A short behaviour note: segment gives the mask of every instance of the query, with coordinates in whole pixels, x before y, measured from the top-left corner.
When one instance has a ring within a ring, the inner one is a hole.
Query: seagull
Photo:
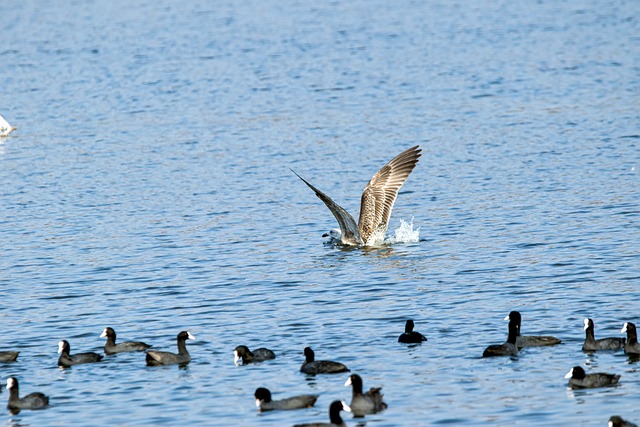
[[[415,167],[421,155],[421,149],[417,145],[404,151],[395,157],[379,170],[371,179],[366,186],[362,194],[359,220],[357,226],[353,217],[343,208],[336,203],[329,197],[292,170],[307,186],[313,190],[318,198],[323,201],[335,217],[341,230],[332,230],[322,237],[329,236],[333,241],[349,246],[372,246],[384,238],[388,225],[392,209],[398,194],[399,190]]]
[[[4,137],[8,136],[11,132],[15,130],[16,128],[11,126],[0,114],[0,137]]]

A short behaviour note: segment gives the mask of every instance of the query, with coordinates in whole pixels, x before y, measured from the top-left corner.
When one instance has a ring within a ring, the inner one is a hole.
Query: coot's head
[[[256,405],[259,407],[261,402],[267,402],[265,403],[271,402],[272,399],[270,391],[265,388],[261,387],[256,389],[254,396],[256,400]]]
[[[9,377],[7,380],[7,390],[12,390],[10,389],[18,388],[18,380],[14,377]]]
[[[313,350],[309,347],[305,347],[303,351],[307,362],[313,362],[315,358],[315,354]]]
[[[180,341],[185,341],[189,339],[194,340],[196,339],[190,332],[186,331],[182,331],[177,335],[177,339]]]
[[[622,329],[621,328],[621,333],[630,332],[628,331],[636,332],[636,327],[634,323],[630,322],[625,322]]]
[[[332,402],[329,408],[329,413],[331,424],[342,425],[343,421],[339,413],[344,410],[345,411],[350,412],[350,408],[345,402],[336,400]]]
[[[516,322],[519,325],[521,322],[521,316],[520,312],[516,311],[511,311],[509,314],[504,320],[508,320]]]
[[[362,378],[357,374],[351,374],[345,383],[345,386],[352,386],[353,390],[359,393],[362,393],[363,383]]]
[[[583,368],[579,366],[574,366],[565,376],[565,378],[572,378],[580,380],[580,379],[584,379],[586,376],[586,374]]]
[[[58,347],[58,353],[60,354],[65,353],[69,354],[70,352],[70,345],[68,341],[64,340],[63,340],[59,342]]]
[[[116,333],[115,330],[110,327],[106,327],[100,336],[102,338],[107,337],[113,339],[115,342],[116,337]]]
[[[516,311],[511,311],[508,316],[505,317],[504,320],[509,320],[509,328],[510,334],[512,330],[515,331],[515,335],[518,336],[520,335],[521,323],[521,316],[520,312]]]
[[[407,320],[405,326],[405,333],[410,333],[412,332],[414,328],[414,324],[413,320]]]
[[[234,350],[234,363],[237,364],[242,360],[243,360],[246,355],[250,356],[254,356],[253,355],[247,346],[241,345],[237,346]]]

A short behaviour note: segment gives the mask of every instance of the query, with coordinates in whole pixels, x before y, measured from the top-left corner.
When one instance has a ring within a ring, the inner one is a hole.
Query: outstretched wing
[[[353,217],[343,208],[337,204],[329,197],[304,179],[294,171],[292,170],[293,173],[304,182],[307,186],[313,190],[318,198],[323,201],[328,208],[332,212],[338,223],[341,231],[343,243],[349,243],[359,245],[363,244],[358,227]]]
[[[374,232],[386,232],[392,209],[399,190],[415,167],[421,155],[421,149],[417,145],[397,155],[375,174],[364,189],[361,200],[361,207],[358,227],[362,238],[365,243]]]

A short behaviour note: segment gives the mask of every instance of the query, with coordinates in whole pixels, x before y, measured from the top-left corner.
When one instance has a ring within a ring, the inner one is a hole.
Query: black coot
[[[399,336],[398,341],[402,343],[420,343],[428,340],[425,336],[418,332],[413,330],[414,328],[414,324],[413,320],[407,320],[405,326],[405,332]]]
[[[625,338],[615,337],[610,337],[599,339],[595,339],[594,330],[594,324],[593,320],[589,318],[584,318],[584,329],[586,336],[582,348],[583,351],[612,350],[619,350],[624,348]]]
[[[105,353],[108,355],[125,352],[131,352],[142,351],[146,350],[152,346],[143,342],[139,342],[129,341],[118,343],[116,345],[116,333],[114,329],[110,327],[106,327],[100,337],[102,338],[106,337],[107,339],[104,349]]]
[[[329,408],[330,423],[315,423],[297,424],[292,427],[345,427],[346,425],[341,417],[340,412],[343,410],[348,410],[341,401],[335,401],[332,402]]]
[[[234,363],[239,365],[240,361],[244,364],[259,362],[277,358],[273,351],[266,348],[259,348],[252,351],[246,346],[242,345],[238,346],[234,349]]]
[[[569,384],[572,389],[587,388],[593,388],[609,386],[617,384],[621,376],[616,374],[598,373],[586,374],[583,368],[579,366],[574,366],[565,376],[565,378],[569,378]]]
[[[625,353],[634,356],[640,356],[640,344],[638,343],[637,332],[635,324],[631,322],[626,322],[623,326],[621,333],[627,333],[627,337],[626,342],[624,347]]]
[[[78,353],[73,355],[70,354],[70,346],[69,341],[63,340],[59,342],[58,352],[60,355],[58,361],[58,365],[61,367],[68,367],[79,364],[92,363],[98,362],[102,360],[104,356],[97,353],[93,352]]]
[[[191,358],[186,347],[186,340],[188,339],[195,340],[195,337],[187,331],[181,331],[177,336],[177,340],[178,354],[164,351],[156,351],[148,350],[146,353],[146,362],[148,366],[156,366],[176,364],[186,364],[190,362]]]
[[[260,411],[281,410],[291,410],[312,407],[316,401],[318,397],[317,395],[300,395],[288,398],[277,400],[272,400],[271,392],[265,388],[261,387],[255,390],[254,396],[256,400],[256,405]]]
[[[506,316],[505,320],[509,320],[508,331],[508,337],[506,342],[502,344],[496,344],[488,346],[483,353],[483,357],[504,356],[517,356],[518,352],[518,349],[516,345],[516,340],[518,331],[517,324],[518,318],[510,316]]]
[[[336,373],[347,372],[350,370],[343,364],[338,362],[322,360],[318,361],[315,360],[315,352],[309,347],[304,347],[305,362],[301,366],[300,371],[307,374],[311,374]]]
[[[631,422],[624,420],[622,417],[618,416],[611,416],[608,423],[608,427],[638,427],[637,425]]]
[[[521,336],[521,313],[517,311],[511,311],[508,317],[510,319],[512,318],[516,320],[517,327],[517,331],[516,346],[520,349],[526,347],[530,347],[549,346],[559,344],[561,343],[561,340],[555,337],[551,336],[529,335]]]
[[[35,392],[27,395],[22,398],[19,397],[19,387],[18,380],[13,377],[7,378],[7,390],[10,392],[7,407],[12,414],[16,414],[23,409],[41,409],[47,406],[49,402],[49,398],[41,392]]]
[[[383,394],[380,392],[382,387],[375,388],[371,388],[365,393],[363,393],[363,382],[361,377],[356,374],[351,374],[345,383],[345,386],[352,385],[352,399],[349,406],[352,413],[357,417],[361,417],[367,414],[374,414],[387,408],[387,404],[383,400]]]

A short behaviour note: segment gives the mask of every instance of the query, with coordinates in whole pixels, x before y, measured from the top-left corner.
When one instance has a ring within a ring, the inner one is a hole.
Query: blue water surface
[[[327,420],[330,401],[351,399],[345,375],[308,377],[298,371],[305,345],[314,348],[319,359],[339,360],[363,377],[365,388],[381,385],[389,409],[357,421],[342,413],[349,426],[474,425],[603,426],[614,413],[640,423],[638,363],[621,353],[586,354],[581,351],[584,317],[594,318],[597,337],[619,336],[624,321],[640,322],[640,1],[330,1],[114,1],[50,2],[23,0],[0,2],[0,114],[19,129],[0,141],[0,326],[0,350],[19,349],[18,363],[0,365],[0,380],[18,376],[22,395],[38,390],[52,397],[50,409],[1,415],[7,425],[134,425],[277,426]],[[345,249],[323,244],[322,234],[337,226],[329,211],[289,169],[294,169],[357,217],[361,192],[370,177],[393,156],[418,143],[424,154],[397,199],[388,234],[412,218],[421,240],[371,249]],[[62,370],[56,366],[58,340],[68,339],[74,352],[101,351],[104,341],[98,337],[106,325],[116,329],[120,340],[143,340],[162,350],[174,350],[177,332],[188,329],[198,340],[188,343],[193,360],[187,367],[146,368],[143,353],[111,355],[101,363]],[[506,339],[506,315],[512,310],[522,311],[522,333],[555,335],[564,341],[556,347],[524,349],[518,358],[481,359],[483,348]],[[315,408],[257,414],[252,393],[259,386],[269,387],[275,398],[308,393],[320,394]],[[571,392],[563,375],[573,366],[623,375],[617,387]],[[274,349],[278,359],[257,365],[234,366],[232,349],[241,344]],[[430,340],[417,348],[395,342],[409,317]]]

